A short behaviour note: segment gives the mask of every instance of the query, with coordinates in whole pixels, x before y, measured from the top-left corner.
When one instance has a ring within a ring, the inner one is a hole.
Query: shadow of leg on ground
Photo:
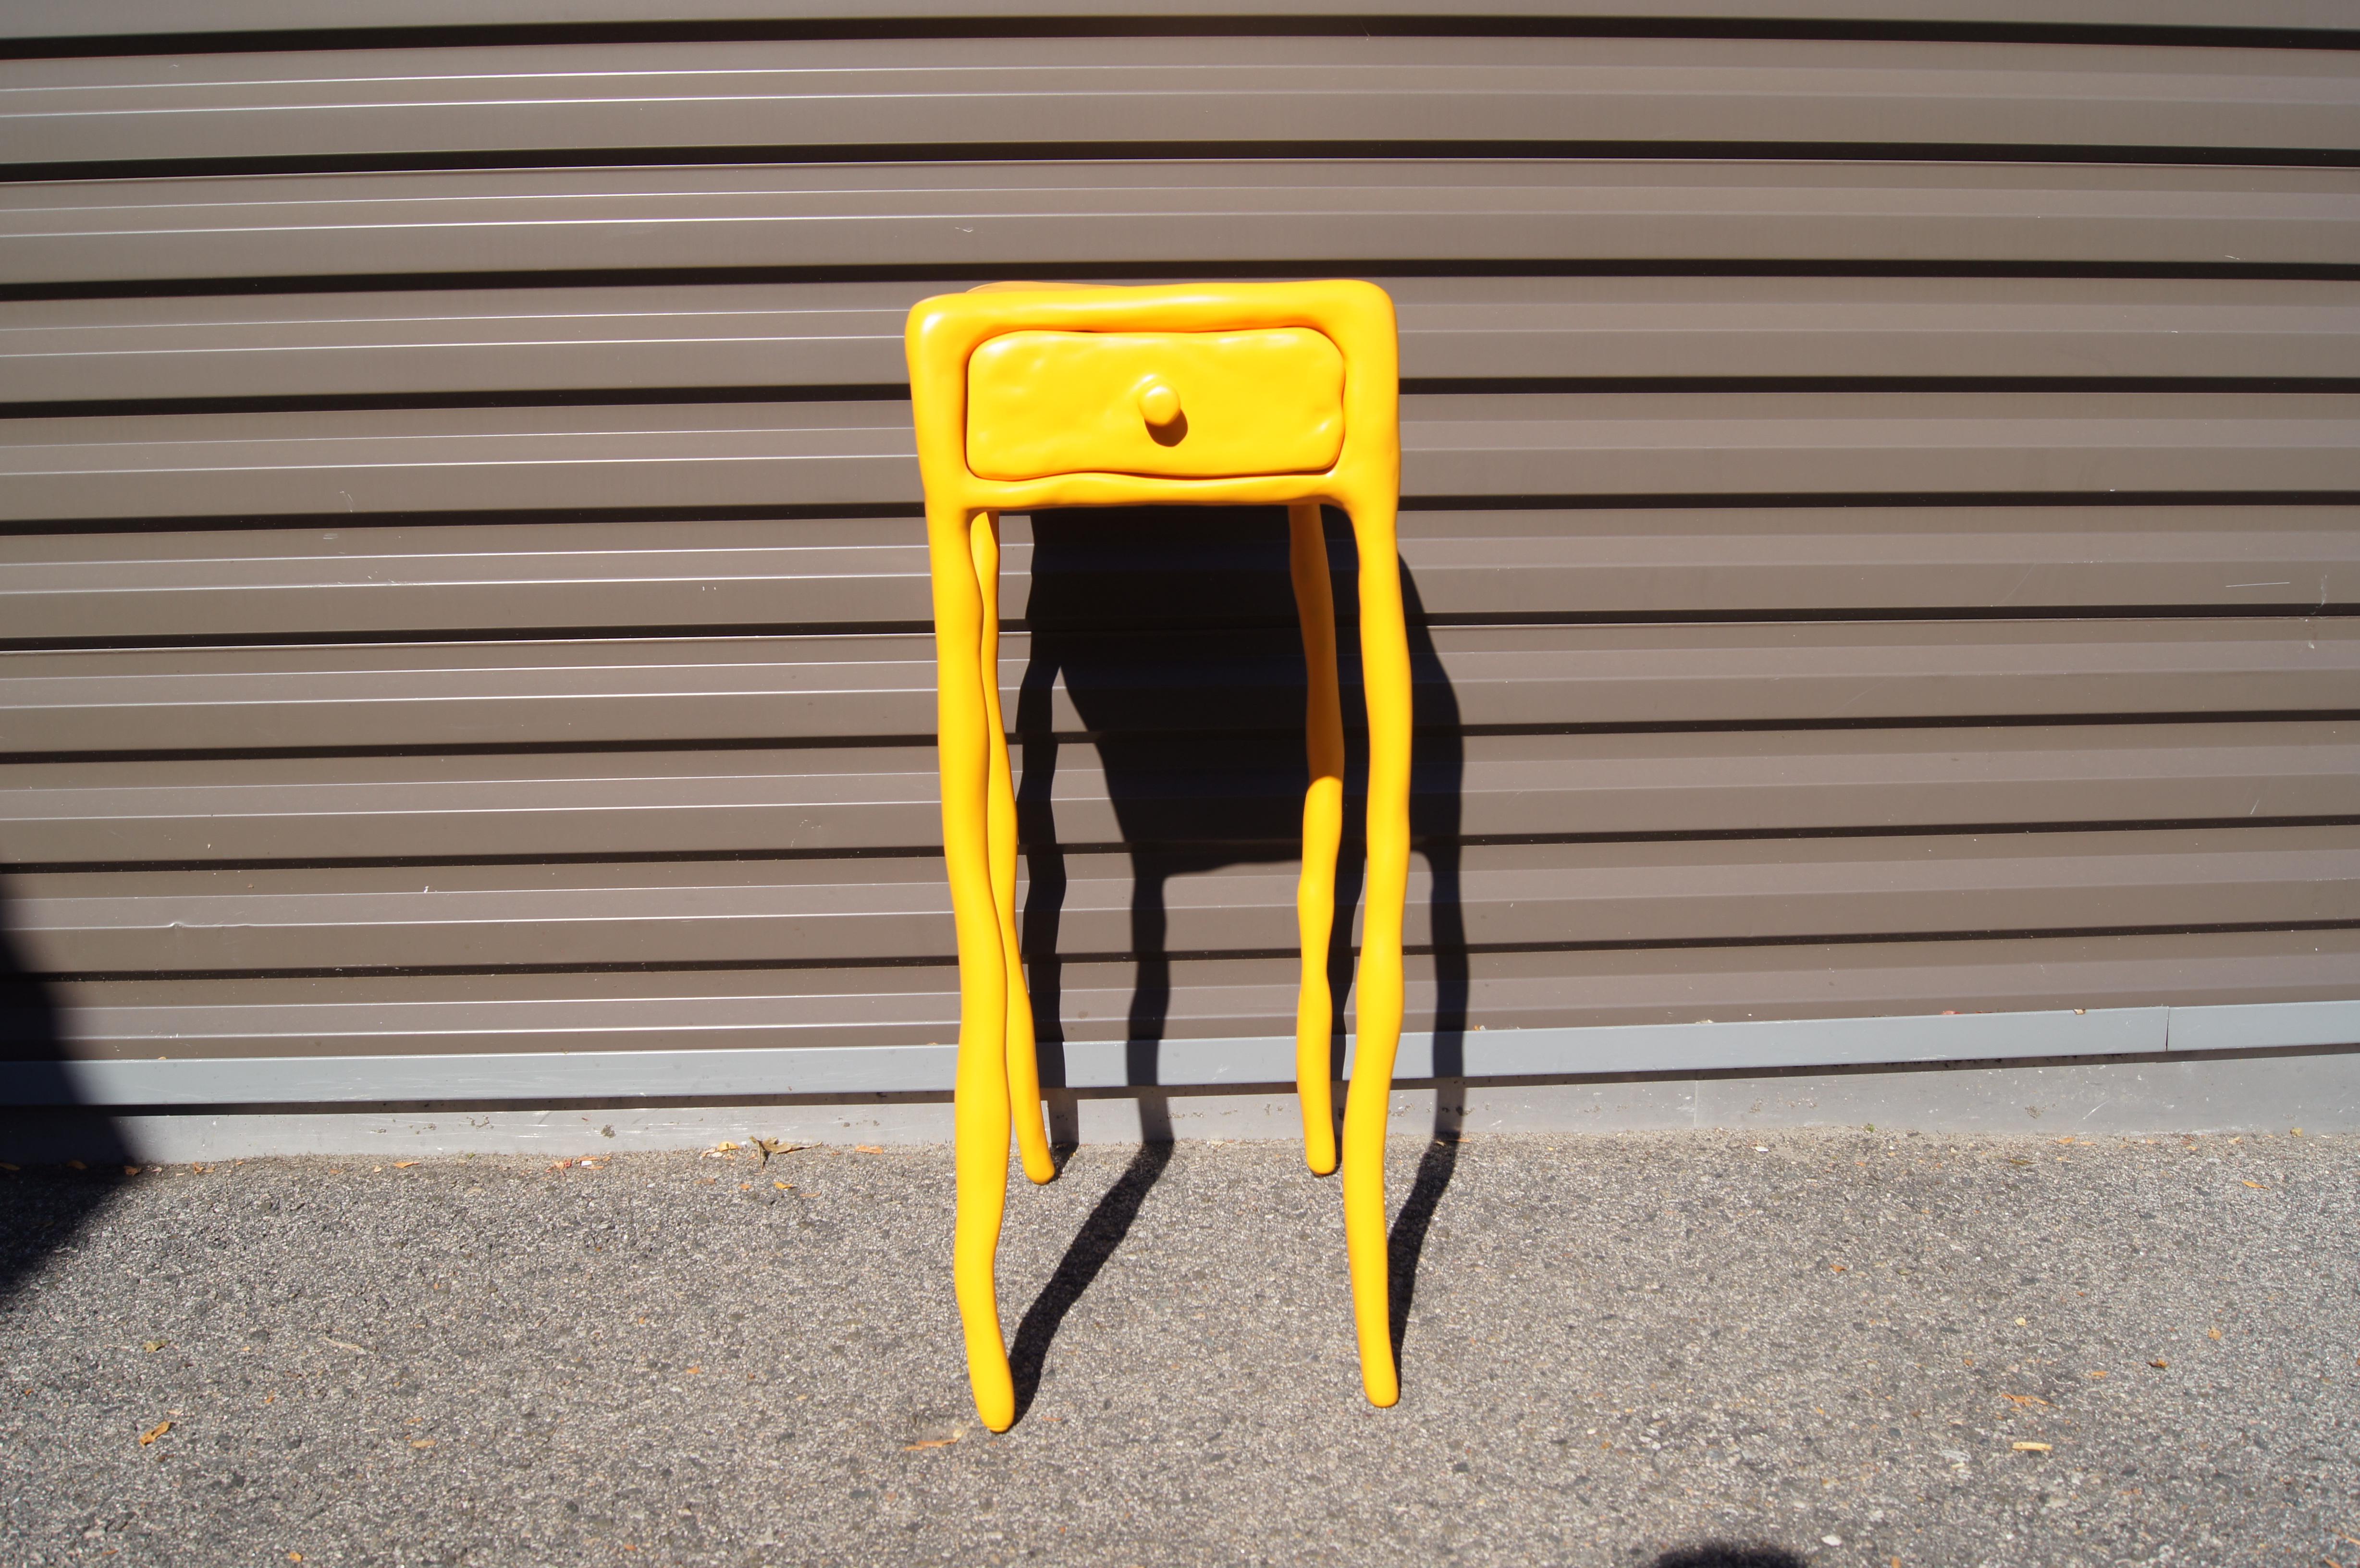
[[[1023,1419],[1038,1391],[1049,1347],[1065,1316],[1079,1301],[1124,1239],[1149,1192],[1173,1158],[1168,1125],[1161,1140],[1143,1143],[1122,1173],[1094,1207],[1053,1274],[1026,1312],[1016,1331],[1011,1353],[1018,1420]]]

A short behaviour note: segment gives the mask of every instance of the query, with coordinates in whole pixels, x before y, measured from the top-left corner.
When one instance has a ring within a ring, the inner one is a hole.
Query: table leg
[[[1011,1107],[1005,1047],[1007,965],[990,874],[988,781],[991,761],[983,667],[983,604],[972,543],[973,520],[964,508],[928,504],[928,523],[938,670],[938,735],[945,858],[954,907],[961,986],[960,1031],[955,1095],[956,1217],[953,1285],[963,1324],[971,1385],[979,1417],[988,1428],[1001,1432],[1013,1422],[1014,1393],[996,1301],[996,1252],[1005,1205]]]
[[[1302,864],[1297,898],[1301,961],[1296,1042],[1296,1077],[1307,1165],[1313,1173],[1325,1176],[1337,1169],[1337,1152],[1333,1113],[1331,1045],[1335,1012],[1327,967],[1334,918],[1337,861],[1341,834],[1343,779],[1346,757],[1340,706],[1332,588],[1319,502],[1295,503],[1289,509],[1291,575],[1298,609],[1306,670],[1306,746],[1309,779],[1304,803]]]
[[[1046,1183],[1057,1174],[1046,1131],[1040,1088],[1034,1023],[1022,964],[1016,903],[1017,821],[1010,758],[997,680],[999,635],[1000,519],[996,511],[980,514],[972,529],[974,568],[980,594],[980,673],[990,759],[987,783],[989,870],[1000,935],[1006,989],[1005,1052],[1013,1125],[1024,1171],[1034,1183]]]
[[[1392,1345],[1383,1161],[1393,1072],[1404,1012],[1403,935],[1409,848],[1412,686],[1395,540],[1395,498],[1359,499],[1349,508],[1359,550],[1361,648],[1369,732],[1366,901],[1357,985],[1355,1062],[1344,1118],[1343,1198],[1356,1325],[1365,1392],[1374,1406],[1395,1404],[1400,1389]]]

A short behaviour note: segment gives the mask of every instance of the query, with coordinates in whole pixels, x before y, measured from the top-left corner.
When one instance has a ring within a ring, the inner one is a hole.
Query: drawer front
[[[980,478],[1013,481],[1093,471],[1178,479],[1324,472],[1336,462],[1343,441],[1343,360],[1334,343],[1316,330],[1284,328],[1222,332],[1153,334],[1019,332],[990,339],[977,349],[969,361],[967,439],[967,465]]]

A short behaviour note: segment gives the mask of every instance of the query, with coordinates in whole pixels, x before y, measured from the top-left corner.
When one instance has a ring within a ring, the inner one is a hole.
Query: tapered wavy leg
[[[971,534],[975,572],[981,601],[979,663],[990,760],[988,779],[989,858],[1004,964],[1006,994],[1005,1047],[1012,1122],[1025,1172],[1034,1183],[1046,1183],[1057,1174],[1046,1131],[1039,1083],[1034,1023],[1022,965],[1015,901],[1017,824],[1011,766],[998,685],[1000,542],[998,513],[986,512],[978,518]]]
[[[1309,779],[1304,804],[1302,865],[1297,898],[1302,967],[1298,1004],[1296,1074],[1307,1166],[1323,1177],[1337,1169],[1330,1055],[1334,1007],[1327,966],[1334,917],[1337,860],[1341,833],[1345,746],[1339,696],[1333,596],[1319,503],[1295,503],[1289,509],[1291,575],[1298,609],[1307,677],[1306,729]]]
[[[1390,1334],[1388,1247],[1383,1166],[1391,1084],[1404,1011],[1403,933],[1409,849],[1409,800],[1412,724],[1411,675],[1398,570],[1393,497],[1356,501],[1350,509],[1360,559],[1360,626],[1369,729],[1366,898],[1357,988],[1355,1062],[1344,1116],[1343,1199],[1356,1326],[1365,1393],[1374,1406],[1395,1404],[1400,1387]]]
[[[996,1301],[995,1260],[1005,1203],[1011,1107],[1005,1046],[1007,964],[990,866],[989,780],[993,757],[983,666],[983,602],[966,510],[929,505],[928,522],[938,668],[938,729],[945,856],[956,922],[961,988],[960,1032],[955,1096],[956,1216],[953,1283],[964,1329],[971,1384],[979,1417],[990,1430],[1004,1431],[1014,1420],[1014,1393]]]

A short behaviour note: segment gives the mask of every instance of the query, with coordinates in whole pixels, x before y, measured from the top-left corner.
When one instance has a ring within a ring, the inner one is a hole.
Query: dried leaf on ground
[[[2035,1396],[2007,1393],[2004,1393],[2000,1396],[2016,1403],[2020,1406],[2038,1405],[2052,1408],[2050,1402]]]
[[[150,1445],[171,1430],[174,1423],[167,1419],[140,1434],[138,1441],[141,1446]]]
[[[410,1446],[416,1450],[425,1450],[436,1447],[437,1440],[431,1438],[422,1438],[410,1441]]]
[[[937,1449],[956,1444],[959,1440],[958,1436],[955,1435],[947,1438],[924,1440],[904,1445],[902,1452],[914,1452],[922,1450]]]
[[[2223,1332],[2218,1326],[2208,1329],[2207,1334],[2208,1338],[2217,1341],[2223,1339]]]
[[[882,1146],[863,1144],[855,1146],[855,1152],[869,1154],[880,1154],[885,1151]]]
[[[765,1165],[770,1157],[796,1151],[805,1146],[790,1143],[781,1139],[758,1138],[753,1140],[753,1146],[759,1153]]]
[[[2092,1379],[2104,1379],[2108,1375],[2108,1371],[2101,1369],[2093,1369],[2087,1372],[2086,1376]]]
[[[2164,1359],[2158,1358],[2150,1360],[2148,1364],[2151,1367],[2158,1369],[2168,1369],[2169,1362]]]
[[[2265,1184],[2247,1180],[2243,1180],[2242,1184],[2251,1189],[2259,1191],[2267,1190]]]
[[[2011,1444],[2012,1451],[2047,1453],[2052,1451],[2052,1444],[2044,1442],[2018,1441]]]

